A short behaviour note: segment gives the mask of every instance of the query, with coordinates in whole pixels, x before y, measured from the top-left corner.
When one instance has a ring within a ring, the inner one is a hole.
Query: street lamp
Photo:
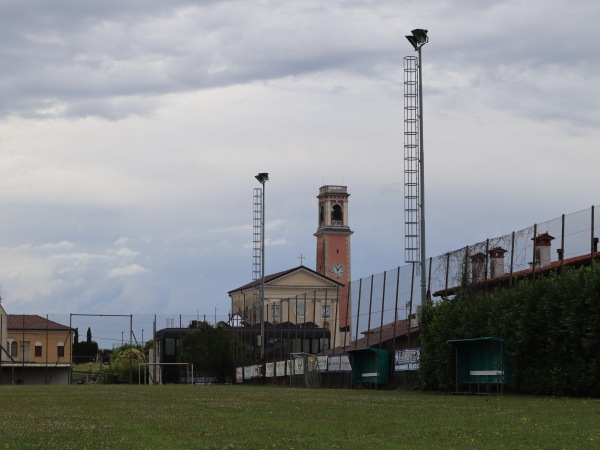
[[[407,39],[418,53],[418,62],[419,90],[418,94],[419,100],[419,128],[420,151],[419,155],[420,201],[420,256],[421,278],[421,305],[424,306],[427,300],[427,289],[425,263],[426,265],[426,250],[425,227],[425,199],[424,176],[424,150],[423,127],[423,107],[422,84],[422,56],[421,49],[429,40],[427,34],[429,30],[421,29],[415,29],[411,31],[412,35],[406,35]]]
[[[261,350],[260,349],[261,361],[264,359],[264,277],[265,271],[264,267],[265,261],[265,191],[265,184],[269,179],[268,173],[259,173],[255,177],[262,186],[261,213],[261,265],[260,304],[260,344]]]

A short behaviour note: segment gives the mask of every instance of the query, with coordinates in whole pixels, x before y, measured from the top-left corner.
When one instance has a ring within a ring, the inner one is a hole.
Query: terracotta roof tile
[[[9,314],[7,317],[7,328],[10,330],[68,330],[72,329],[67,326],[48,320],[38,315],[26,315]]]

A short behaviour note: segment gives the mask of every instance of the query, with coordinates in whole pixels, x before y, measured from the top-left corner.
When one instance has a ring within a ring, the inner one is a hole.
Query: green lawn
[[[413,448],[534,448],[555,449],[600,448],[600,400],[585,399],[502,396],[456,396],[396,391],[338,390],[308,390],[266,386],[163,386],[73,385],[69,386],[0,386],[0,448],[144,448],[167,449],[182,448],[297,449],[334,448],[348,449]]]

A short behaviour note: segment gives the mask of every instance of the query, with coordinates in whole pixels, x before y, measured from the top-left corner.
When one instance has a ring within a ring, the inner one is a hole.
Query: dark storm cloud
[[[476,97],[480,102],[502,110],[508,110],[525,118],[562,122],[575,127],[595,127],[600,125],[600,116],[597,112],[600,106],[600,60],[590,56],[597,53],[600,39],[600,28],[592,25],[589,19],[600,17],[600,4],[592,1],[582,1],[575,4],[562,1],[548,2],[495,2],[487,8],[475,9],[461,9],[461,13],[454,15],[451,23],[440,24],[442,28],[432,27],[434,35],[440,37],[427,50],[425,65],[429,62],[437,73],[452,72],[464,83],[461,89],[463,102]],[[448,105],[452,109],[456,103],[452,100]]]
[[[586,112],[597,108],[595,86],[600,63],[589,55],[595,54],[600,28],[584,20],[599,15],[599,7],[592,1],[577,2],[576,7],[559,0],[552,2],[434,2],[416,9],[386,1],[374,3],[365,1],[341,2],[210,1],[4,2],[0,9],[0,116],[49,117],[75,117],[96,116],[114,119],[151,112],[161,104],[161,95],[327,72],[352,73],[384,82],[394,72],[401,76],[401,55],[412,53],[403,37],[410,29],[403,24],[409,21],[429,28],[432,41],[425,51],[425,64],[433,64],[440,78],[446,71],[457,72],[470,81],[465,87],[500,108],[514,108],[517,113],[554,121],[554,111],[563,111],[563,120],[578,124],[597,125],[599,118]],[[557,85],[545,87],[537,82],[548,74],[555,77]]]
[[[373,21],[379,17],[366,9],[356,11],[340,10],[330,7],[310,7],[298,2],[285,8],[276,2],[168,2],[134,2],[65,2],[61,3],[33,2],[11,2],[0,8],[0,56],[5,63],[0,70],[0,113],[4,116],[54,117],[96,115],[114,119],[154,108],[156,95],[313,73],[334,68],[365,71],[390,51],[388,33],[364,29],[360,20]],[[330,20],[340,21],[334,29],[330,25]]]

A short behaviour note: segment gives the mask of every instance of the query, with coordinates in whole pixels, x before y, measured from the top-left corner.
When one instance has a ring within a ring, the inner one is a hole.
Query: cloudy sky
[[[348,185],[354,280],[403,265],[403,57],[416,54],[404,36],[414,28],[428,28],[431,41],[423,48],[423,72],[428,254],[433,256],[600,203],[598,192],[600,101],[600,4],[595,0],[480,0],[411,2],[397,0],[199,1],[117,0],[93,1],[3,0],[0,4],[0,277],[3,306],[11,313],[204,314],[225,318],[230,306],[227,292],[252,280],[252,194],[258,171],[271,174],[266,187],[266,273],[279,271],[301,264],[315,268],[318,188],[324,184]]]

